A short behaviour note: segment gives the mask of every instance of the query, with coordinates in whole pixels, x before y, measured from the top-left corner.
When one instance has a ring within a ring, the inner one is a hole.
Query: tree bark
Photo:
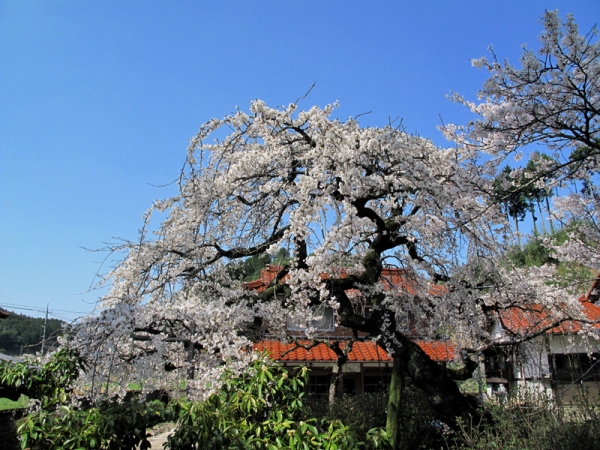
[[[387,412],[386,430],[391,440],[393,449],[399,448],[400,424],[402,409],[402,402],[405,384],[404,363],[401,358],[397,357],[393,359],[393,366],[391,378],[390,389]]]
[[[330,382],[328,397],[330,407],[334,403],[336,395],[336,388],[337,382],[340,378],[343,364],[340,364],[338,360],[333,366],[332,371]]]
[[[457,418],[461,419],[464,423],[478,423],[480,416],[477,399],[461,393],[455,379],[467,379],[472,373],[471,367],[464,369],[453,371],[443,365],[432,360],[427,355],[418,345],[398,332],[396,336],[401,345],[394,355],[403,359],[405,375],[411,378],[415,386],[425,392],[437,417],[453,429],[459,429]]]

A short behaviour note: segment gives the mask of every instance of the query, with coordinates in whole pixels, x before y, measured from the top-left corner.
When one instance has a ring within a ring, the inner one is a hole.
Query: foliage
[[[540,201],[548,195],[545,189],[539,188],[534,184],[529,182],[522,173],[520,179],[516,179],[510,166],[506,166],[494,181],[494,192],[495,200],[499,202],[504,212],[515,219],[515,221],[522,221],[528,211],[533,210],[535,201]]]
[[[241,374],[236,376],[231,370],[224,373],[221,388],[203,402],[184,402],[180,404],[179,418],[176,431],[169,439],[169,448],[174,450],[235,448],[244,449],[328,449],[387,448],[387,439],[384,430],[371,429],[365,433],[365,442],[359,440],[355,430],[339,421],[303,417],[303,390],[308,378],[306,368],[301,368],[292,376],[283,368],[271,365],[266,359],[258,359]]]
[[[370,428],[385,427],[387,402],[388,393],[385,391],[361,396],[346,395],[335,399],[334,403],[330,405],[327,399],[310,398],[305,401],[304,408],[304,416],[330,421],[338,420],[347,425],[358,434],[362,440]],[[401,423],[398,450],[403,450],[441,448],[446,443],[443,433],[447,430],[438,423],[426,395],[409,382],[403,393],[403,405],[400,419]]]
[[[41,350],[41,343],[44,323],[44,319],[40,318],[35,318],[11,312],[9,317],[0,321],[0,352],[10,355],[19,355],[22,349],[24,353],[34,353]],[[46,325],[46,333],[47,339],[45,345],[47,349],[56,345],[57,338],[62,332],[66,322],[56,319],[48,319]]]
[[[62,449],[68,450],[97,448],[102,449],[130,449],[140,444],[142,448],[148,448],[147,434],[146,430],[157,423],[173,419],[173,412],[161,402],[140,403],[135,401],[121,402],[114,400],[102,402],[92,407],[83,408],[73,395],[73,384],[85,367],[85,363],[77,351],[64,347],[49,358],[44,364],[28,362],[0,364],[0,384],[26,394],[33,400],[34,405],[30,413],[19,421],[17,431],[21,438],[21,448],[45,450]]]
[[[573,223],[549,235],[543,236],[534,236],[521,248],[514,246],[507,253],[508,260],[517,268],[541,267],[547,265],[555,267],[556,272],[549,284],[572,289],[575,293],[586,294],[592,282],[597,276],[597,270],[586,266],[577,261],[570,261],[560,260],[556,257],[556,253],[553,249],[565,245],[572,233],[582,226],[580,223]]]
[[[503,449],[510,450],[551,450],[555,449],[568,450],[594,450],[598,448],[598,437],[600,433],[600,404],[587,401],[588,396],[580,398],[576,404],[568,406],[558,406],[553,399],[528,393],[523,403],[523,395],[519,400],[514,399],[505,405],[492,402],[485,405],[487,417],[492,417],[492,421],[478,423],[474,426],[463,425],[462,432],[452,436],[453,444],[448,446],[450,449],[473,450]]]
[[[552,257],[550,250],[544,243],[542,239],[538,237],[531,238],[521,249],[517,246],[513,247],[507,254],[508,259],[517,267],[530,267],[532,266],[539,267],[545,264],[555,264],[559,261]]]
[[[242,279],[247,282],[260,278],[261,271],[268,264],[281,265],[285,266],[290,264],[290,255],[286,248],[281,248],[276,254],[272,256],[268,253],[264,253],[260,255],[253,255],[238,263],[233,262],[228,265],[228,271],[230,276],[234,279]]]
[[[309,396],[303,402],[302,418],[309,418],[313,417],[330,421],[339,421],[353,429],[362,440],[370,428],[385,427],[386,421],[386,417],[387,399],[388,395],[387,390],[382,392],[362,395],[345,395],[335,398],[332,405],[326,397],[321,397]]]
[[[112,401],[103,403],[85,410],[64,403],[54,410],[40,409],[31,413],[18,423],[18,432],[21,437],[21,447],[36,450],[61,450],[96,449],[103,450],[132,449],[138,446],[141,450],[150,448],[148,429],[157,424],[174,419],[174,413],[160,401],[154,401],[147,404],[132,401],[120,403]]]
[[[64,346],[42,365],[35,364],[28,362],[19,362],[1,361],[0,366],[0,384],[41,402],[42,407],[49,407],[67,402],[69,393],[71,392],[74,381],[79,377],[80,371],[84,369],[84,361],[76,350]]]
[[[85,407],[76,400],[69,388],[84,365],[78,353],[65,348],[51,357],[43,366],[32,366],[22,363],[2,366],[2,383],[11,386],[22,387],[37,400],[37,405],[17,424],[22,449],[41,450],[118,449],[149,448],[148,429],[156,424],[177,419],[178,428],[168,440],[171,449],[250,448],[261,449],[282,448],[331,449],[386,448],[388,440],[383,430],[374,429],[367,432],[364,441],[359,441],[355,431],[339,422],[311,419],[301,420],[303,389],[307,379],[307,369],[303,368],[295,375],[289,376],[287,371],[277,366],[272,366],[266,357],[257,360],[240,375],[229,370],[224,372],[220,389],[203,402],[181,401],[175,410],[159,401],[144,403],[136,401],[105,400],[94,405]]]
[[[6,398],[0,398],[0,411],[26,408],[29,403],[28,397],[24,395],[20,395],[18,399],[14,401]]]

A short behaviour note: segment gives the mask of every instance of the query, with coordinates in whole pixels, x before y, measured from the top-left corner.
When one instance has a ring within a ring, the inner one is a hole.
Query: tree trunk
[[[550,209],[549,198],[547,195],[545,199],[548,213],[549,220],[551,232],[553,235],[555,231],[554,228],[552,217]]]
[[[454,371],[430,359],[418,345],[400,333],[396,333],[396,339],[401,343],[396,352],[404,361],[404,372],[406,376],[410,377],[416,387],[426,393],[430,403],[437,417],[455,430],[459,429],[457,418],[461,419],[464,424],[478,423],[480,418],[477,399],[474,397],[461,394],[455,379],[467,379],[472,376],[475,367]]]
[[[543,235],[545,236],[547,233],[545,222],[543,214],[543,209],[542,211],[541,203],[539,199],[536,199],[537,204],[541,219],[542,231]]]
[[[395,449],[399,448],[400,423],[402,408],[402,400],[404,391],[405,383],[404,364],[401,358],[397,357],[393,359],[393,365],[388,403],[387,413],[386,430],[392,442],[392,448]]]
[[[517,215],[515,215],[514,217],[513,215],[515,225],[517,238],[518,244],[519,249],[521,250],[522,248],[520,235],[518,221]]]
[[[330,407],[334,403],[336,395],[336,386],[337,382],[340,378],[341,373],[342,369],[342,364],[336,362],[333,366],[329,389],[328,398]]]

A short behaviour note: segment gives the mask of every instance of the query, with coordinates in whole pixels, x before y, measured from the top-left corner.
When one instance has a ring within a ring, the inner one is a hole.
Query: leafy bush
[[[356,432],[348,426],[337,420],[306,418],[303,413],[304,386],[307,380],[307,368],[302,368],[294,375],[290,376],[286,370],[265,359],[253,363],[240,377],[226,372],[222,381],[222,388],[202,403],[181,402],[177,429],[169,439],[169,448],[176,450],[237,448],[242,449],[333,449],[387,448],[389,444],[385,431],[376,429],[365,432],[365,441],[359,440]]]
[[[309,397],[304,401],[303,410],[303,417],[308,418],[313,417],[330,421],[340,421],[351,428],[363,439],[370,428],[385,427],[387,412],[386,414],[388,395],[386,392],[370,394],[360,395],[344,395],[335,399],[334,403],[330,405],[328,399],[323,397]]]
[[[132,449],[138,446],[142,450],[151,447],[146,437],[149,437],[148,429],[157,424],[165,421],[174,420],[174,412],[160,402],[156,401],[147,404],[135,402],[104,402],[97,406],[86,410],[80,410],[68,405],[61,405],[58,410],[50,411],[41,409],[32,413],[19,423],[19,429],[22,448],[53,450],[63,449],[67,450],[84,449]]]
[[[138,445],[143,449],[149,448],[147,429],[161,422],[174,419],[174,412],[161,402],[140,403],[135,401],[126,402],[106,401],[87,409],[76,406],[72,400],[72,385],[85,365],[77,352],[71,349],[64,348],[57,352],[43,365],[24,363],[0,364],[0,381],[2,385],[19,393],[25,394],[32,398],[35,405],[30,412],[17,423],[17,431],[21,438],[21,447],[33,450],[76,449],[131,449]]]
[[[302,368],[294,377],[266,358],[258,360],[240,376],[225,371],[220,389],[203,402],[179,402],[175,409],[160,402],[141,403],[134,400],[124,402],[106,401],[87,407],[78,406],[72,397],[71,386],[85,365],[76,351],[64,349],[54,354],[46,364],[38,366],[23,363],[0,366],[0,379],[3,385],[27,394],[33,398],[35,406],[18,424],[18,432],[21,437],[21,448],[35,450],[71,450],[92,449],[109,450],[139,448],[143,450],[150,447],[147,430],[158,423],[177,419],[178,427],[167,443],[171,449],[220,449],[224,448],[257,449],[301,448],[306,449],[375,449],[389,447],[385,430],[375,429],[365,432],[365,441],[359,441],[356,432],[336,420],[330,421],[311,418],[302,421],[302,403],[304,386],[307,380],[307,368]]]
[[[463,423],[462,431],[455,439],[452,448],[466,450],[502,449],[507,450],[551,450],[555,449],[568,450],[594,450],[599,448],[598,437],[600,433],[600,405],[589,402],[589,396],[581,397],[574,405],[558,406],[552,399],[542,396],[534,396],[530,393],[512,400],[504,405],[492,402],[483,405],[492,421],[468,427]]]
[[[69,396],[73,382],[78,378],[80,370],[83,370],[85,365],[83,360],[76,351],[68,348],[64,348],[54,354],[50,360],[43,365],[37,365],[26,362],[17,363],[6,361],[0,362],[0,384],[18,395],[24,395],[40,401],[43,408],[66,402]]]
[[[330,405],[326,398],[310,398],[305,402],[304,411],[304,416],[331,421],[338,420],[345,424],[355,431],[361,439],[366,439],[369,428],[386,427],[388,392],[384,392],[354,396],[346,395],[335,399],[334,403]],[[445,445],[445,438],[443,434],[446,430],[435,420],[434,415],[424,394],[413,386],[407,378],[407,384],[404,391],[403,406],[401,417],[402,425],[400,431],[398,449],[403,450],[439,448]]]

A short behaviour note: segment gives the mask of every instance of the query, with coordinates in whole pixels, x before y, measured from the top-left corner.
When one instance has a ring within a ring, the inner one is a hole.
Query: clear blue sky
[[[470,65],[470,58],[484,56],[492,43],[498,55],[517,62],[523,43],[536,49],[541,27],[539,20],[545,9],[559,9],[561,15],[572,13],[585,33],[600,19],[600,0],[541,1],[531,0],[475,1],[147,1],[0,0],[0,304],[42,310],[49,302],[53,317],[72,318],[92,310],[100,292],[87,292],[106,254],[85,252],[82,248],[100,248],[117,238],[136,239],[142,215],[154,199],[171,196],[173,188],[156,188],[175,180],[185,158],[187,143],[204,121],[231,113],[237,105],[246,109],[250,100],[259,98],[271,105],[287,104],[305,93],[314,82],[317,86],[302,104],[305,108],[340,101],[339,118],[372,111],[360,121],[365,125],[384,125],[389,118],[403,118],[406,129],[446,145],[436,126],[443,122],[464,123],[469,117],[466,111],[445,98],[453,90],[474,98],[486,76]],[[40,311],[17,310],[40,317]]]

